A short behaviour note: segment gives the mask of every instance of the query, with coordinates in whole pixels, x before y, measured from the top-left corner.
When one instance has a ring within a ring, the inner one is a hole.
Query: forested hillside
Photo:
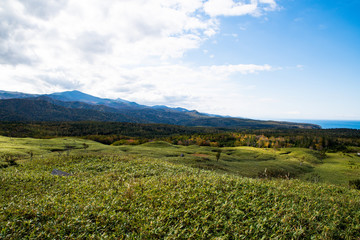
[[[130,123],[108,122],[87,122],[25,122],[21,123],[17,122],[0,122],[0,135],[18,137],[28,137],[45,138],[69,136],[74,136],[86,138],[107,144],[138,144],[156,140],[161,140],[178,145],[192,145],[221,147],[248,146],[264,148],[273,148],[296,147],[309,148],[321,151],[323,150],[346,151],[350,145],[356,147],[360,146],[360,130],[348,129],[260,129],[256,130],[252,129],[243,129],[199,127],[191,127],[161,124],[146,124]]]
[[[92,121],[115,122],[148,123],[155,123],[188,126],[202,126],[211,127],[259,129],[266,128],[271,128],[275,129],[284,128],[297,128],[312,129],[321,128],[317,125],[302,123],[298,123],[271,121],[264,121],[249,119],[217,116],[212,114],[201,113],[195,110],[189,110],[182,108],[171,108],[164,106],[156,106],[152,107],[138,104],[120,99],[115,100],[99,98],[76,91],[58,93],[42,95],[33,95],[21,93],[0,91],[0,121]]]

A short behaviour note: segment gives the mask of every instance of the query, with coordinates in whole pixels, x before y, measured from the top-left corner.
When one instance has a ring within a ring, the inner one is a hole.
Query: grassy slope
[[[317,151],[306,149],[297,148],[281,149],[277,150],[271,149],[263,149],[248,147],[222,148],[222,152],[219,163],[216,160],[216,152],[217,148],[193,146],[177,146],[166,143],[154,142],[136,146],[120,146],[118,148],[128,154],[140,154],[144,156],[155,158],[160,158],[171,162],[202,169],[215,170],[222,173],[231,173],[242,176],[249,177],[256,177],[266,169],[267,171],[276,170],[280,170],[286,173],[290,173],[290,178],[297,178],[301,179],[347,186],[349,181],[358,178],[360,174],[360,158],[356,154],[328,153],[326,159],[320,159]],[[185,157],[179,157],[182,153]],[[313,179],[314,175],[318,178]]]
[[[115,147],[103,145],[89,141],[69,138],[48,140],[26,139],[11,139],[0,137],[0,150],[23,155],[29,158],[28,151],[34,151],[37,155],[32,161],[22,160],[19,165],[0,169],[0,207],[0,239],[71,238],[93,238],[97,239],[114,238],[130,238],[139,237],[144,239],[159,238],[199,238],[208,239],[217,237],[221,239],[248,238],[296,238],[333,239],[350,238],[355,239],[360,237],[360,192],[348,188],[320,183],[315,184],[294,180],[264,180],[244,178],[235,175],[221,173],[254,173],[266,166],[271,167],[277,161],[288,164],[287,168],[299,166],[299,158],[303,161],[302,165],[317,166],[313,169],[328,177],[333,162],[338,162],[345,170],[341,174],[356,171],[340,161],[344,156],[333,154],[323,164],[317,163],[312,151],[297,149],[284,149],[280,151],[246,148],[225,148],[220,161],[216,163],[215,154],[211,148],[174,146],[164,143],[150,143],[140,146],[129,146]],[[64,152],[62,156],[49,150],[62,148],[67,144],[72,144],[79,148],[71,151],[69,156]],[[49,174],[55,168],[72,173],[72,177],[59,177]],[[262,164],[259,168],[242,170],[247,164]],[[89,149],[80,149],[84,141],[89,145]],[[212,168],[219,171],[207,171],[203,168]],[[347,157],[359,161],[352,157]]]
[[[123,155],[134,154],[154,158],[159,158],[170,162],[202,169],[213,170],[223,173],[230,173],[247,177],[257,177],[266,170],[280,170],[290,176],[290,178],[297,178],[301,179],[347,186],[349,180],[357,179],[360,174],[360,158],[353,153],[328,153],[325,159],[320,159],[317,151],[306,149],[297,148],[281,149],[277,150],[271,149],[263,149],[248,147],[222,148],[222,153],[219,162],[216,161],[216,152],[219,148],[205,147],[201,147],[193,145],[189,146],[178,146],[163,142],[152,142],[136,146],[130,146],[126,145],[114,147],[82,139],[68,137],[66,138],[44,139],[22,138],[10,138],[0,136],[0,166],[6,164],[1,160],[1,156],[5,154],[16,155],[20,160],[19,162],[30,159],[30,154],[33,153],[34,157],[47,157],[67,155],[66,146],[72,146],[71,154],[97,152],[107,154],[121,153]],[[84,144],[86,144],[90,147],[84,150]]]
[[[43,139],[23,138],[10,138],[0,136],[0,166],[6,164],[1,160],[1,156],[5,154],[17,155],[21,162],[30,159],[31,152],[37,157],[47,158],[47,157],[67,155],[69,154],[66,150],[67,145],[73,147],[71,154],[96,152],[106,154],[139,155],[152,158],[156,158],[183,165],[187,165],[196,168],[210,170],[215,170],[221,173],[231,173],[237,175],[248,177],[257,177],[265,171],[279,170],[293,178],[297,178],[301,179],[347,186],[349,181],[358,178],[360,174],[360,158],[354,153],[327,153],[327,158],[321,160],[317,151],[306,149],[297,148],[281,149],[264,149],[249,147],[221,148],[222,151],[220,161],[216,161],[216,151],[220,148],[204,147],[200,147],[195,145],[187,146],[180,146],[174,145],[164,142],[152,142],[141,145],[133,146],[126,145],[114,147],[82,139],[68,137],[66,138]],[[84,143],[90,146],[84,150]]]
[[[334,184],[343,185],[347,185],[349,180],[357,179],[360,178],[360,168],[359,170],[360,162],[360,157],[356,156],[356,154],[332,153],[328,153],[328,158],[325,159],[323,164],[317,165],[313,172],[319,174],[320,178],[323,182],[329,182]]]

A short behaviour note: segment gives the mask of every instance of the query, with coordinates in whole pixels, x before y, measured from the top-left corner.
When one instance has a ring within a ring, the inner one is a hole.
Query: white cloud
[[[214,111],[219,112],[223,110],[218,105],[223,107],[232,103],[243,92],[249,91],[253,86],[249,86],[232,80],[232,75],[251,73],[273,70],[270,66],[266,65],[256,66],[258,65],[235,65],[213,66],[190,67],[181,65],[170,65],[166,66],[144,67],[129,69],[123,69],[123,83],[119,85],[119,81],[114,79],[113,84],[106,84],[110,86],[106,91],[109,97],[117,97],[117,91],[112,88],[116,86],[121,88],[126,87],[130,91],[122,93],[122,97],[136,101],[145,104],[153,105],[166,103],[171,106],[180,106],[189,108],[193,108],[204,111],[210,111],[206,109],[214,109]],[[178,100],[175,102],[168,102],[169,97]],[[100,94],[100,92],[92,92],[95,94]],[[100,89],[105,87],[98,86]]]
[[[259,0],[259,3],[262,4],[267,4],[267,6],[265,6],[264,10],[267,11],[272,11],[276,9],[277,8],[277,4],[276,4],[275,0]]]
[[[0,64],[26,64],[39,63],[58,67],[69,63],[74,64],[84,61],[92,61],[94,64],[114,61],[118,64],[141,64],[155,57],[163,60],[182,57],[186,51],[197,48],[206,40],[217,33],[220,25],[219,20],[214,16],[223,15],[243,15],[247,14],[256,15],[275,8],[277,4],[272,0],[256,0],[236,2],[232,0],[172,0],[168,1],[160,0],[126,0],[122,1],[110,0],[106,1],[96,0],[51,0],[47,1],[33,0],[3,0],[0,9],[0,33],[2,37],[0,41]]]
[[[296,68],[300,70],[304,70],[305,66],[300,64],[299,64],[295,66],[297,67]]]
[[[13,90],[26,92],[43,93],[61,91],[65,89],[77,89],[98,96],[113,98],[121,98],[149,105],[165,104],[171,106],[179,106],[206,111],[212,111],[219,112],[223,111],[223,106],[230,104],[244,92],[254,89],[254,85],[249,85],[233,80],[232,76],[239,74],[259,73],[265,71],[272,71],[271,67],[267,65],[241,65],[230,65],[193,67],[181,65],[169,65],[140,67],[114,68],[107,66],[94,66],[91,68],[84,67],[79,69],[75,66],[65,69],[57,69],[56,73],[46,69],[36,69],[25,65],[16,67],[12,66],[0,66],[0,72],[4,73],[5,79],[13,79],[11,83],[5,82],[17,87]],[[169,102],[169,99],[176,99],[176,102]],[[19,76],[19,69],[22,74]],[[34,84],[27,84],[30,82]]]
[[[116,0],[1,0],[0,9],[0,89],[37,93],[44,93],[76,89],[104,97],[123,98],[148,104],[165,104],[171,100],[179,106],[202,109],[215,107],[209,100],[223,99],[218,104],[223,104],[240,94],[236,91],[248,88],[230,80],[232,74],[248,74],[272,70],[269,65],[234,64],[194,67],[181,62],[182,57],[187,51],[199,48],[205,40],[217,41],[212,37],[219,32],[221,26],[218,15],[257,15],[276,8],[276,3],[272,0],[256,0],[235,2],[231,0],[124,0],[120,1]],[[214,55],[204,51],[211,59]]]
[[[49,65],[62,65],[76,61],[89,61],[89,53],[94,54],[100,63],[109,57],[116,59],[118,64],[139,64],[153,57],[157,57],[161,59],[178,58],[182,56],[184,52],[190,49],[198,48],[201,43],[218,31],[218,20],[195,14],[202,6],[202,1],[198,0],[190,1],[173,0],[169,1],[152,0],[120,1],[110,0],[105,2],[100,0],[74,1],[37,1],[3,0],[0,12],[1,23],[0,33],[5,36],[0,43],[1,64],[21,64],[40,61]]]
[[[220,66],[216,65],[209,67],[205,67],[207,71],[208,70],[217,75],[225,75],[227,76],[234,73],[248,74],[253,73],[260,71],[268,71],[272,70],[271,66],[267,65],[263,65],[245,64],[239,64],[237,65],[224,65]]]
[[[242,0],[238,1],[230,0],[208,0],[204,5],[204,11],[211,16],[233,16],[252,15],[257,16],[261,15],[265,11],[271,11],[275,10],[277,5],[274,0]]]

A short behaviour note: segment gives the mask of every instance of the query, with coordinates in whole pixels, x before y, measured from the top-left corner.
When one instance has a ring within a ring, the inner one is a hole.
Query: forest
[[[182,145],[186,146],[191,145],[219,147],[227,147],[246,146],[262,148],[283,148],[296,147],[307,148],[322,151],[357,151],[350,147],[360,147],[360,130],[350,129],[247,129],[222,128],[198,127],[190,127],[161,124],[146,124],[130,123],[108,122],[32,122],[0,122],[0,135],[12,137],[23,137],[46,138],[72,136],[91,140],[110,145],[135,145],[158,140],[165,141],[175,145]]]

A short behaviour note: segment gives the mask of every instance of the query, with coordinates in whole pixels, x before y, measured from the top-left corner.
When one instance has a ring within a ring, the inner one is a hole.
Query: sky
[[[0,90],[42,94],[65,91],[77,90],[103,98],[119,98],[147,105],[166,105],[170,107],[182,107],[208,113],[258,119],[313,119],[360,120],[360,1],[356,0],[118,0],[0,0]]]

